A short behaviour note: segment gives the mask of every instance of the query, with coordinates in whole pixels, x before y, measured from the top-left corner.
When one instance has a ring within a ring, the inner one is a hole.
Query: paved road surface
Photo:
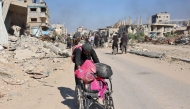
[[[168,64],[155,62],[160,60],[150,59],[149,59],[145,57],[141,57],[129,54],[117,55],[112,55],[108,52],[106,52],[102,49],[97,51],[100,57],[101,62],[106,63],[113,67],[112,68],[114,72],[113,79],[114,94],[113,95],[114,100],[116,109],[190,109],[190,84],[189,78],[185,77],[186,74],[183,74],[183,72],[179,72],[175,69],[172,69],[174,68],[166,65]],[[190,76],[188,73],[187,76]],[[189,72],[190,74],[190,69]]]

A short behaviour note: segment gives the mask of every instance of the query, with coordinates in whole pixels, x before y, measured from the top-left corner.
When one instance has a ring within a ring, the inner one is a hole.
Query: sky
[[[133,22],[138,18],[142,17],[143,23],[147,23],[147,18],[160,12],[166,12],[170,14],[171,20],[178,19],[190,19],[190,0],[44,0],[44,2],[46,2],[48,7],[50,11],[50,23],[53,24],[58,24],[56,23],[64,24],[65,28],[67,28],[69,34],[70,33],[76,32],[78,27],[82,26],[87,29],[90,30],[95,30],[99,28],[104,28],[108,26],[114,25],[117,21],[130,17],[133,19]]]

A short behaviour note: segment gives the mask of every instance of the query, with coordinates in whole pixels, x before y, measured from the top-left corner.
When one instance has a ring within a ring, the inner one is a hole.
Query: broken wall
[[[1,8],[2,4],[2,1],[0,0],[0,44],[8,44],[8,36],[4,23],[2,12],[2,6]]]

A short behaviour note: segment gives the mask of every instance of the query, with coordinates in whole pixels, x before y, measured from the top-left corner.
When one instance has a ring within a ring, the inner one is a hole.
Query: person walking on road
[[[113,51],[115,46],[117,49],[117,54],[118,52],[118,42],[119,40],[117,35],[113,36],[113,37],[112,41],[113,39],[112,49]]]
[[[96,48],[98,48],[98,41],[99,39],[97,34],[96,33],[94,40],[95,49]]]
[[[120,48],[122,51],[121,47],[124,47],[125,51],[125,55],[127,53],[127,49],[128,37],[125,33],[124,31],[123,34],[121,38]]]
[[[90,38],[91,46],[94,47],[94,39],[95,37],[93,32],[91,37],[90,35]]]

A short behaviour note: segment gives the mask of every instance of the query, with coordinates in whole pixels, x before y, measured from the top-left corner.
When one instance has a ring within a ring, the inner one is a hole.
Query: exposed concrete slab
[[[19,59],[17,60],[28,59],[36,57],[39,57],[40,55],[33,52],[27,49],[23,50],[18,50],[15,52],[16,54],[14,58]]]
[[[2,1],[0,1],[0,44],[8,44],[8,35],[4,24],[4,20],[2,14],[2,6],[1,8],[2,4]]]

